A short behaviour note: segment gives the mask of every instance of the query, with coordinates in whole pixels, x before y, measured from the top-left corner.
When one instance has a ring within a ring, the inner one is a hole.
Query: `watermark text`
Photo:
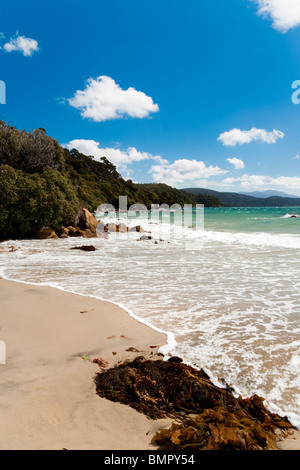
[[[6,86],[4,81],[0,80],[0,104],[5,105],[6,103]]]
[[[296,105],[299,105],[300,103],[300,80],[297,80],[292,83],[292,89],[293,89],[297,90],[292,94],[292,103]]]
[[[108,231],[116,232],[117,237],[121,231],[126,233],[126,227],[124,223],[120,223],[121,220],[126,221],[130,227],[129,232],[133,231],[135,225],[138,232],[141,226],[144,232],[153,235],[155,233],[157,238],[167,240],[173,240],[186,239],[186,234],[192,230],[200,231],[204,230],[204,207],[201,203],[194,206],[190,204],[186,204],[182,206],[178,204],[174,204],[170,206],[167,204],[152,204],[150,209],[142,204],[133,204],[128,208],[126,196],[119,196],[119,209],[110,204],[103,204],[98,207],[96,213],[96,217],[102,222],[98,224],[97,231],[98,236],[102,232]],[[119,229],[123,226],[123,230]]]
[[[6,345],[4,341],[0,340],[0,365],[5,365],[6,363]]]

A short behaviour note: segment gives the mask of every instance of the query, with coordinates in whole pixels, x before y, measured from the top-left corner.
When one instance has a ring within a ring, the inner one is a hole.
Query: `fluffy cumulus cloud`
[[[119,171],[125,179],[130,177],[133,172],[128,166],[134,163],[149,160],[154,161],[160,164],[167,164],[168,160],[163,159],[160,155],[153,155],[147,152],[138,151],[135,147],[130,147],[126,149],[103,147],[102,148],[100,143],[93,140],[76,139],[62,145],[70,150],[76,149],[85,155],[91,156],[99,161],[102,157],[106,157],[110,162],[116,165]]]
[[[134,178],[134,173],[136,169],[136,164],[147,164],[147,169],[152,176],[153,181],[159,183],[164,183],[177,188],[194,187],[209,187],[213,189],[238,191],[239,190],[279,189],[284,191],[294,189],[300,194],[300,177],[285,177],[287,176],[274,177],[262,175],[255,175],[243,174],[237,177],[232,175],[228,170],[220,168],[219,166],[209,165],[202,161],[188,159],[184,158],[171,162],[159,155],[153,155],[150,153],[137,150],[134,146],[126,149],[101,146],[100,142],[94,140],[76,139],[62,145],[70,150],[75,149],[84,154],[92,157],[98,161],[104,156],[110,161],[117,166],[118,170],[125,179]],[[243,161],[235,157],[227,159],[234,169],[243,169],[245,165]]]
[[[177,159],[174,163],[155,165],[153,165],[150,171],[152,173],[154,182],[163,183],[177,187],[185,187],[189,185],[197,186],[198,185],[204,185],[207,183],[207,179],[213,176],[221,175],[227,173],[227,170],[222,169],[217,166],[206,166],[205,162],[185,159]]]
[[[128,116],[134,118],[143,118],[148,117],[151,113],[155,113],[159,111],[159,106],[153,102],[153,99],[142,92],[131,87],[126,90],[122,89],[111,77],[105,76],[101,76],[95,79],[91,78],[87,80],[86,86],[84,90],[77,90],[72,98],[67,100],[69,105],[77,109],[81,112],[81,116],[96,122],[100,122],[115,119],[119,119]]]
[[[29,38],[27,38],[24,36],[17,35],[16,37],[10,39],[10,41],[4,44],[3,49],[8,53],[16,51],[20,52],[25,56],[31,56],[36,52],[39,50],[38,43],[35,39]],[[2,40],[3,38],[5,36],[2,36]]]
[[[276,143],[278,140],[283,138],[285,134],[278,130],[274,129],[273,131],[269,132],[263,129],[258,129],[254,127],[249,130],[242,130],[235,128],[229,131],[222,133],[217,140],[221,141],[224,146],[235,146],[239,145],[248,144],[252,142],[259,142],[271,144],[272,143]]]
[[[289,177],[285,176],[275,177],[260,175],[248,175],[246,174],[240,177],[228,177],[222,181],[223,184],[229,186],[234,186],[239,185],[241,189],[249,189],[253,190],[258,189],[274,189],[274,187],[284,190],[288,190],[292,189],[300,191],[300,177]]]
[[[260,15],[271,18],[273,23],[273,27],[281,32],[286,32],[290,29],[300,25],[300,4],[299,0],[252,0],[258,4],[259,9],[258,11]]]
[[[190,184],[194,186],[202,186],[207,184],[207,179],[213,176],[225,175],[229,171],[221,169],[217,166],[206,166],[204,162],[200,161],[184,159],[178,159],[172,164],[166,159],[159,155],[155,155],[137,150],[135,147],[129,147],[125,149],[118,148],[102,147],[100,143],[94,140],[76,139],[62,145],[70,150],[75,148],[80,152],[86,155],[94,157],[98,161],[103,157],[105,157],[117,166],[119,172],[127,179],[133,172],[131,165],[139,162],[146,161],[152,165],[149,171],[153,178],[154,182],[165,183],[177,187],[183,187]]]
[[[227,160],[232,166],[233,164],[234,169],[241,169],[245,168],[245,166],[244,162],[240,159],[233,157],[235,158],[228,158]]]

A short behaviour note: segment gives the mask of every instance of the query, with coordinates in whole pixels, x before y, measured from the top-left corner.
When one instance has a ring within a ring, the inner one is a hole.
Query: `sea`
[[[291,423],[300,428],[300,207],[259,208],[203,208],[200,223],[195,223],[195,215],[191,209],[192,219],[182,224],[184,211],[174,214],[167,212],[157,217],[148,212],[122,213],[96,213],[97,217],[112,223],[123,223],[131,227],[142,226],[145,232],[111,233],[108,238],[10,241],[3,244],[16,246],[16,252],[0,253],[0,275],[6,279],[32,284],[52,286],[63,290],[110,301],[120,306],[139,321],[167,335],[166,344],[160,349],[167,359],[170,354],[179,356],[188,364],[205,370],[217,386],[232,386],[235,393],[245,398],[256,394],[265,398],[265,404],[272,411],[288,417]],[[96,252],[87,252],[70,249],[84,244],[95,246]]]

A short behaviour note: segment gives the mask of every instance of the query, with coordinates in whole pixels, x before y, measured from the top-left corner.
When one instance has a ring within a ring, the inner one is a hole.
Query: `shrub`
[[[37,173],[31,174],[22,172],[7,165],[0,165],[0,239],[11,238],[23,238],[35,235],[38,230],[44,226],[49,226],[55,228],[62,224],[68,224],[73,221],[78,210],[78,200],[74,189],[70,180],[59,172],[50,168],[45,168],[41,174]]]

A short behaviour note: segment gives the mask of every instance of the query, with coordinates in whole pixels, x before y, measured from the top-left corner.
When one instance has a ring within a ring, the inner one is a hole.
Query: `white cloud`
[[[151,156],[151,159],[157,162],[161,165],[165,165],[169,164],[169,161],[158,155],[159,156]]]
[[[259,14],[265,17],[270,17],[273,23],[273,27],[281,32],[287,32],[288,30],[297,26],[300,24],[300,4],[299,0],[252,0],[259,5]]]
[[[17,51],[22,52],[24,56],[32,56],[34,52],[36,52],[39,50],[38,43],[36,40],[22,36],[17,35],[16,37],[10,39],[10,41],[4,44],[3,48],[6,52],[10,52]],[[2,38],[4,37],[3,35]]]
[[[236,177],[227,176],[224,180],[224,175],[230,174],[228,170],[221,169],[220,167],[211,165],[207,166],[203,161],[184,159],[178,159],[172,163],[160,156],[137,150],[134,146],[126,149],[116,148],[102,147],[100,143],[94,140],[76,139],[62,145],[70,150],[75,148],[80,152],[86,155],[92,156],[99,161],[102,157],[106,157],[110,161],[117,166],[118,170],[125,179],[132,178],[134,167],[129,165],[141,162],[156,162],[151,167],[149,171],[153,178],[154,182],[170,184],[168,185],[179,188],[190,187],[196,187],[227,188],[237,192],[238,188],[245,190],[268,189],[277,189],[285,191],[292,189],[300,194],[300,177],[288,177],[282,176],[278,177],[274,177],[262,175],[250,175],[246,174]],[[226,160],[231,160],[242,168],[242,160],[235,158]],[[217,182],[213,177],[219,177]]]
[[[235,158],[228,158],[227,160],[230,164],[234,166],[234,169],[241,169],[245,168],[245,166],[244,162],[240,159],[233,157]]]
[[[269,132],[263,129],[257,129],[255,127],[247,131],[242,130],[235,128],[229,131],[222,133],[218,138],[219,142],[220,140],[224,146],[234,146],[239,145],[248,144],[252,142],[261,142],[270,144],[272,143],[276,143],[278,139],[282,139],[286,135],[282,132],[274,129],[273,131]]]
[[[207,183],[206,179],[215,176],[227,173],[227,170],[223,170],[217,166],[206,166],[204,162],[200,161],[184,159],[177,159],[173,164],[153,165],[150,171],[153,176],[153,181],[160,183],[165,183],[172,186],[179,187],[183,187],[188,185],[199,186]]]
[[[272,178],[272,184],[278,186],[283,187],[287,189],[291,189],[300,190],[300,177],[286,177],[282,176],[277,178]]]
[[[129,178],[132,173],[132,170],[128,169],[127,165],[130,165],[135,162],[139,162],[147,160],[151,160],[157,162],[161,165],[168,164],[168,160],[164,159],[158,155],[153,155],[147,152],[138,151],[135,147],[130,147],[125,150],[118,148],[101,147],[100,143],[93,140],[76,139],[62,145],[70,150],[75,149],[87,156],[92,156],[99,161],[102,157],[106,157],[109,161],[117,166],[118,170],[124,178]]]
[[[127,116],[135,118],[143,118],[147,117],[151,114],[159,111],[158,105],[153,102],[152,98],[140,91],[138,91],[131,87],[124,91],[112,78],[105,76],[101,76],[96,79],[91,78],[87,80],[86,87],[84,90],[77,90],[73,97],[67,100],[69,105],[81,111],[81,117],[97,122],[101,122],[112,119],[118,119]]]
[[[153,155],[147,152],[138,151],[135,147],[130,147],[126,149],[117,148],[101,147],[100,143],[94,140],[76,139],[62,145],[70,150],[74,148],[85,155],[92,156],[98,161],[104,156],[111,162],[117,166],[118,170],[126,180],[134,172],[127,166],[141,161],[155,162],[149,171],[153,176],[154,181],[168,184],[172,186],[184,186],[188,184],[192,184],[198,186],[206,186],[208,177],[227,174],[228,170],[223,170],[217,166],[206,166],[204,162],[200,161],[184,159],[178,159],[172,164],[166,159],[159,155]]]
[[[236,183],[239,183],[241,188],[260,187],[264,186],[269,183],[271,178],[265,176],[257,175],[248,175],[246,174],[240,177],[228,177],[221,182],[227,185],[232,185]]]
[[[298,153],[294,158],[293,160],[299,160],[300,159],[300,155]]]
[[[240,177],[230,177],[223,180],[222,183],[229,186],[236,185],[237,182],[242,189],[262,189],[260,188],[269,189],[274,189],[274,187],[284,190],[288,190],[292,189],[300,191],[300,177],[287,177],[285,176],[275,177],[260,175],[249,175],[245,174]]]

